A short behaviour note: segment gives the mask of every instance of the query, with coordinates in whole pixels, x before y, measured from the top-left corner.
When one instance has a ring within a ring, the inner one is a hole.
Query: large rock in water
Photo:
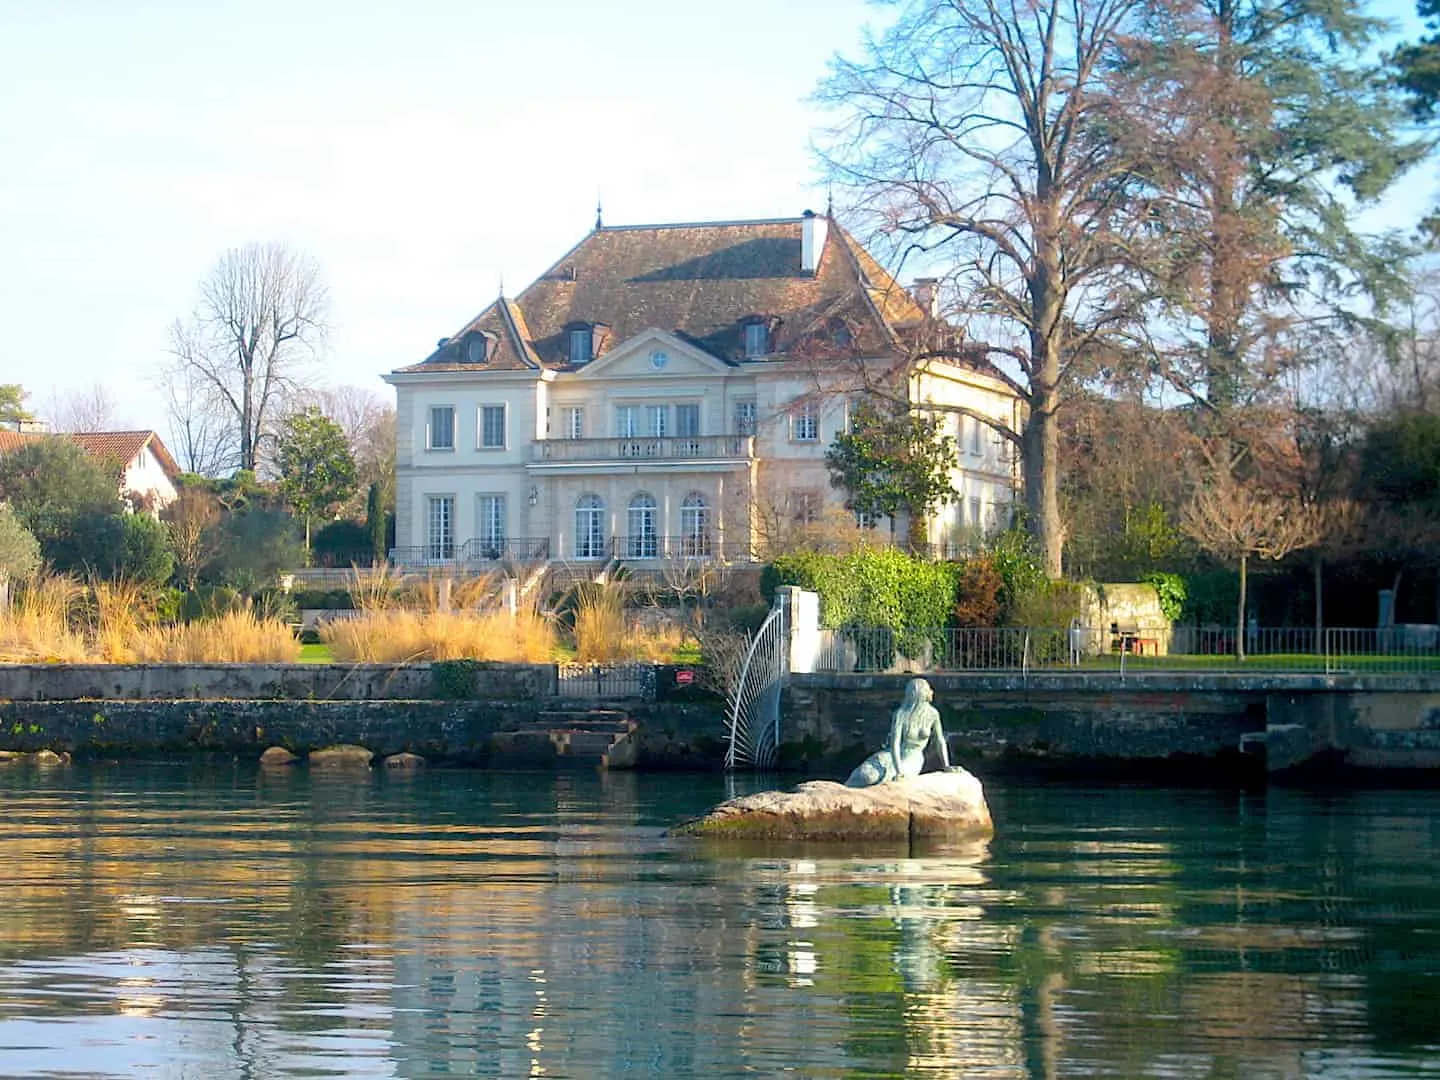
[[[764,840],[853,840],[876,841],[973,838],[991,835],[994,828],[980,781],[966,770],[956,769],[855,789],[829,780],[803,783],[791,792],[765,791],[726,801],[699,819],[681,824],[670,831],[672,835]]]

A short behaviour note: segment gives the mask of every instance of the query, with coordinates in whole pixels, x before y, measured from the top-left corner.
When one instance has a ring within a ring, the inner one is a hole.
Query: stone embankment
[[[662,668],[644,697],[564,698],[556,666],[457,662],[431,665],[0,665],[0,750],[109,758],[211,754],[256,758],[271,745],[299,755],[338,744],[359,744],[381,759],[407,752],[437,763],[543,766],[558,764],[646,769],[719,769],[729,732],[723,704],[677,682],[674,669]],[[1209,781],[1325,767],[1440,775],[1440,675],[984,674],[929,674],[953,758],[986,775],[1019,768],[1093,775],[1106,771],[1157,781],[1178,774]],[[794,674],[781,697],[781,768],[842,777],[883,739],[908,675]]]

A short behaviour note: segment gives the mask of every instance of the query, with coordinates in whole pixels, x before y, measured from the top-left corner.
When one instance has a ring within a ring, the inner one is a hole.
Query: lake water
[[[664,838],[663,828],[731,794],[723,777],[441,771],[354,779],[226,768],[101,766],[0,772],[0,1075],[62,1077],[520,1076],[1086,1077],[1267,1078],[1440,1076],[1440,799],[1433,790],[1329,793],[1090,788],[1012,781],[987,784],[998,835],[986,846],[930,851],[722,851]]]

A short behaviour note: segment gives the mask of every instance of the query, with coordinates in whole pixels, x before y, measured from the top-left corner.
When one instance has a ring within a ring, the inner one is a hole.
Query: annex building
[[[395,561],[403,565],[482,564],[500,559],[649,562],[680,557],[745,561],[762,556],[779,531],[840,513],[846,494],[832,487],[823,455],[858,399],[880,386],[909,400],[959,406],[946,414],[960,451],[952,480],[961,497],[925,524],[930,544],[952,548],[1007,521],[1016,481],[1013,454],[980,415],[1016,430],[1019,401],[998,372],[965,360],[963,349],[920,348],[923,343],[960,341],[959,332],[933,315],[933,282],[905,291],[833,218],[808,213],[792,219],[596,228],[517,296],[498,298],[422,361],[386,375],[397,392],[397,497]],[[890,522],[860,522],[890,532]]]

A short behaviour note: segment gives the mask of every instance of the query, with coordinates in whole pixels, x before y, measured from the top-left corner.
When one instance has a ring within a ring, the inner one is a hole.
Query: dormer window
[[[769,338],[770,326],[768,320],[758,317],[750,317],[743,325],[743,337],[744,357],[749,358],[763,357],[769,353],[770,343]]]
[[[489,359],[492,341],[488,334],[477,333],[470,336],[465,345],[464,358],[466,362],[473,364],[484,364]]]
[[[573,365],[582,365],[589,362],[593,357],[594,330],[589,324],[570,327],[567,333],[568,349],[568,360]]]

